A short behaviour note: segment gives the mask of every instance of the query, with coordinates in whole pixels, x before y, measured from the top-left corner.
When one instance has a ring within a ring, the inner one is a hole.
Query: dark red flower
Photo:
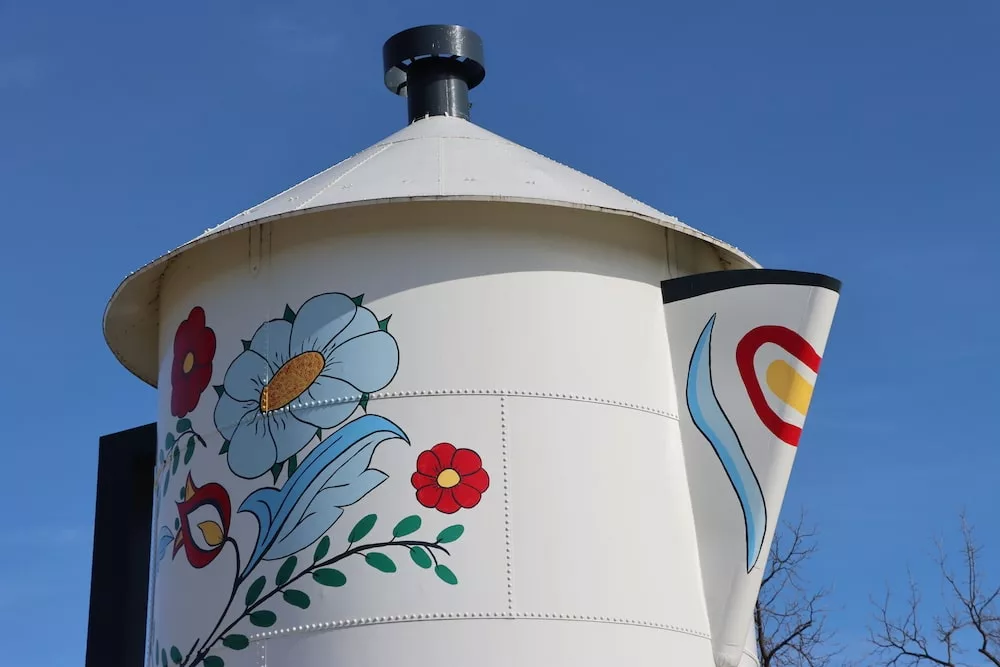
[[[211,381],[212,364],[216,350],[216,337],[214,331],[207,327],[204,310],[200,307],[194,307],[187,318],[179,325],[174,338],[172,371],[171,372],[171,413],[179,419],[195,409],[201,396]]]
[[[456,449],[451,443],[440,443],[423,452],[417,458],[416,471],[411,477],[411,484],[416,490],[416,497],[422,506],[436,509],[446,514],[456,513],[460,508],[472,508],[480,502],[481,496],[489,487],[489,476],[483,468],[480,456],[470,449]]]
[[[196,487],[189,472],[185,485],[184,500],[177,503],[180,526],[174,541],[172,557],[183,547],[189,563],[196,568],[203,568],[214,560],[222,550],[228,537],[231,515],[231,503],[227,492],[224,487],[216,483],[210,483],[200,487]],[[195,537],[191,525],[192,515],[195,511],[199,515],[196,519],[201,519],[196,526],[200,532],[200,537]],[[208,508],[206,512],[200,512],[201,508]]]

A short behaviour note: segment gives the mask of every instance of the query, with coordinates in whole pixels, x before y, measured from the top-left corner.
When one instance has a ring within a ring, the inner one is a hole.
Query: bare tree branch
[[[870,628],[869,635],[875,654],[884,659],[888,667],[920,667],[926,665],[945,667],[1000,666],[1000,587],[989,587],[983,583],[984,573],[979,569],[981,548],[975,541],[972,529],[963,514],[961,520],[962,545],[960,575],[950,566],[944,547],[939,543],[937,562],[946,591],[945,611],[931,617],[932,631],[928,632],[922,624],[920,587],[911,579],[905,613],[900,617],[889,614],[890,597],[888,591],[883,603],[876,604],[875,627]],[[959,658],[971,653],[979,655],[977,662],[960,662]]]
[[[816,553],[815,532],[805,526],[804,516],[800,515],[796,522],[786,524],[773,540],[754,614],[754,624],[761,667],[827,667],[838,652],[831,645],[832,634],[825,629],[826,611],[823,604],[829,592],[825,589],[810,591],[801,574],[801,566]]]

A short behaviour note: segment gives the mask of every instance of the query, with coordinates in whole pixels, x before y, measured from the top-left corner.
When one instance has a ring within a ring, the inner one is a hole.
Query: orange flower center
[[[193,352],[188,352],[183,360],[182,367],[184,374],[190,373],[193,368],[195,362],[195,358]]]
[[[275,374],[262,391],[260,401],[260,411],[265,412],[281,409],[286,406],[301,395],[320,375],[325,365],[325,359],[319,352],[309,351],[296,356],[288,360]]]
[[[440,472],[437,478],[437,485],[445,489],[451,488],[459,484],[461,480],[461,476],[453,469],[448,468]]]

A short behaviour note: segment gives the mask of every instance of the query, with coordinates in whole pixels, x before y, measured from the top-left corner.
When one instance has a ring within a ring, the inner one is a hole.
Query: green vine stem
[[[185,431],[177,434],[176,437],[177,441],[180,441],[184,436],[189,435],[195,437],[199,444],[200,444],[207,449],[207,443],[201,435],[196,432],[192,429],[189,429]]]
[[[301,578],[319,569],[332,565],[349,557],[371,550],[392,547],[423,547],[433,556],[433,549],[450,556],[450,552],[438,542],[432,542],[417,540],[393,540],[352,547],[328,559],[315,562],[284,583],[276,587],[247,607],[242,614],[220,632],[216,633],[230,607],[240,586],[247,578],[238,579],[220,621],[209,635],[205,643],[194,656],[194,660],[189,663],[187,657],[179,667],[195,667],[202,664],[214,646],[243,620],[264,603]]]
[[[162,458],[157,467],[155,475],[154,489],[163,486],[162,492],[165,496],[171,475],[176,477],[183,457],[183,464],[187,466],[195,450],[195,445],[200,444],[203,448],[207,448],[207,441],[188,424],[180,424],[188,420],[180,420],[179,425],[186,427],[175,434],[168,432],[166,445],[158,454]],[[182,444],[186,437],[190,442],[190,447]]]

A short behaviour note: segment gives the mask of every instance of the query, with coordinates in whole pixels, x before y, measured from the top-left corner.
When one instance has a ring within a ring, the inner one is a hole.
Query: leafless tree
[[[908,597],[901,615],[890,614],[890,596],[887,592],[883,602],[876,604],[875,624],[870,630],[870,638],[875,648],[875,654],[883,659],[888,667],[922,667],[929,664],[944,667],[959,667],[977,665],[1000,667],[1000,586],[994,587],[986,583],[981,556],[982,547],[975,542],[973,529],[962,515],[961,520],[962,544],[958,569],[952,567],[940,542],[936,561],[941,573],[945,599],[945,612],[926,618],[923,612],[920,586],[910,578]]]
[[[804,514],[794,522],[786,522],[773,540],[754,614],[758,653],[761,667],[827,667],[839,651],[832,643],[832,633],[825,628],[827,610],[823,606],[829,590],[811,588],[802,575],[802,566],[817,552],[816,535],[814,529],[806,527]]]

